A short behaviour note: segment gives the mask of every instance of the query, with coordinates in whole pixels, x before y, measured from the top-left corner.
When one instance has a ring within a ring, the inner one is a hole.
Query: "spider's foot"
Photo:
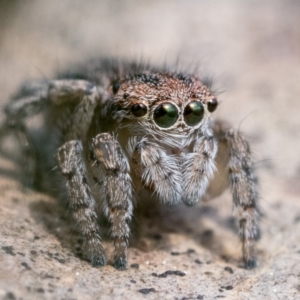
[[[95,267],[101,267],[105,265],[106,265],[107,259],[106,261],[106,257],[104,253],[100,253],[102,254],[95,255],[92,257],[91,262],[92,266]]]
[[[118,270],[126,270],[127,268],[127,260],[126,258],[118,257],[119,258],[115,258],[114,265],[114,267]]]
[[[253,258],[249,259],[245,259],[245,268],[249,270],[253,269],[257,266],[256,262],[257,261]]]

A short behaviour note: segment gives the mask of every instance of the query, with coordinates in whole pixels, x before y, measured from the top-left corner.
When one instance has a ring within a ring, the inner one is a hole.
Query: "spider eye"
[[[204,108],[201,102],[197,101],[192,101],[185,107],[183,115],[185,120],[186,124],[190,126],[194,126],[201,122],[202,119],[204,114]]]
[[[146,115],[147,111],[147,106],[141,103],[136,103],[138,104],[134,104],[131,108],[131,111],[133,115],[137,117],[141,117],[145,115]]]
[[[129,93],[124,93],[123,95],[123,99],[126,99],[130,96]]]
[[[211,112],[215,111],[218,105],[218,102],[216,98],[212,98],[214,99],[210,99],[207,103],[207,107],[209,111],[210,112]]]
[[[119,82],[115,82],[112,87],[113,92],[115,95],[118,91],[121,85]]]
[[[177,107],[174,104],[170,103],[166,103],[159,105],[154,111],[153,117],[156,124],[160,127],[164,128],[168,128],[175,124],[177,120],[179,115]]]

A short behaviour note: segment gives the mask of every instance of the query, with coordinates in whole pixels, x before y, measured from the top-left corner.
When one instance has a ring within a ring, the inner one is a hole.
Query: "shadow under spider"
[[[201,218],[208,218],[215,222],[227,230],[235,231],[231,224],[232,220],[219,217],[217,209],[207,206],[198,206],[191,208],[183,205],[170,209],[163,207],[156,201],[151,201],[146,205],[137,205],[132,223],[132,233],[130,241],[130,247],[134,247],[146,252],[154,250],[170,251],[175,249],[169,238],[170,234],[184,235],[188,239],[192,239],[201,246],[220,257],[225,257],[224,251],[223,242],[213,230],[207,226],[206,222],[202,221]],[[63,247],[68,249],[76,256],[82,259],[87,260],[82,246],[83,242],[83,238],[78,231],[69,210],[64,202],[57,199],[56,203],[54,202],[40,201],[30,204],[31,215],[35,219],[37,223],[43,224],[46,230],[57,238]],[[104,217],[100,217],[99,224],[104,242],[112,242],[109,238],[109,226]]]

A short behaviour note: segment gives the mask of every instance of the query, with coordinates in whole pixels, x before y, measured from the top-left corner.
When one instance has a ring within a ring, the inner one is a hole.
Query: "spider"
[[[114,248],[114,268],[121,270],[126,269],[128,262],[128,242],[135,197],[142,191],[145,198],[145,190],[148,196],[157,198],[161,203],[172,206],[182,202],[191,207],[205,197],[212,198],[221,194],[229,185],[232,192],[234,209],[237,213],[244,262],[246,268],[250,269],[256,266],[255,245],[259,235],[258,222],[258,194],[252,168],[250,146],[241,133],[232,129],[224,121],[212,121],[211,114],[216,110],[218,103],[217,97],[210,91],[210,86],[195,75],[128,61],[98,59],[81,65],[69,72],[59,75],[55,80],[37,81],[25,84],[5,108],[6,117],[1,129],[2,134],[13,133],[20,141],[26,160],[26,170],[29,177],[36,183],[45,175],[38,171],[40,165],[51,158],[51,149],[56,149],[56,160],[51,164],[58,165],[65,183],[70,210],[81,234],[84,238],[88,257],[93,266],[104,266],[107,261],[102,244],[98,222],[97,201],[101,201],[104,214],[109,221]],[[26,120],[35,115],[41,115],[44,121],[42,134],[34,143]],[[38,154],[41,147],[45,150],[43,154]]]

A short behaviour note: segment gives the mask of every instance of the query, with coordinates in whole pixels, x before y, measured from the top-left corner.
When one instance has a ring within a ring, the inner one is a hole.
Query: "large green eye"
[[[185,107],[183,115],[184,115],[184,119],[187,125],[190,126],[194,126],[200,123],[203,117],[204,113],[204,108],[201,102],[197,101],[192,101]]]
[[[170,103],[165,103],[160,105],[154,110],[154,114],[153,117],[156,124],[160,127],[164,128],[168,128],[175,124],[178,118],[179,113],[177,108],[174,104]]]

